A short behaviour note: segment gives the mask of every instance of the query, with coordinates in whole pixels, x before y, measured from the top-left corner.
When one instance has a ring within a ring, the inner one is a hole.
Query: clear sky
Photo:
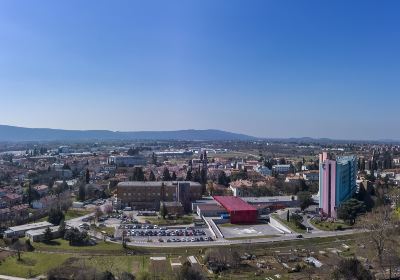
[[[87,0],[83,1],[37,1],[1,0],[0,5],[0,124],[73,129],[145,130],[205,129],[215,128],[265,137],[327,137],[345,139],[400,139],[400,1],[280,0],[246,0],[118,1]]]

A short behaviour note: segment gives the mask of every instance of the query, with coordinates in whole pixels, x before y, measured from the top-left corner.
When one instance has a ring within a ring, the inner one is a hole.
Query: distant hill
[[[214,129],[200,130],[193,130],[161,131],[148,131],[126,132],[103,130],[67,130],[59,129],[37,128],[28,128],[4,125],[0,125],[0,141],[4,142],[9,141],[15,142],[20,141],[70,141],[93,140],[188,140],[192,141],[199,140],[213,141],[222,140],[253,140],[257,139],[256,137]]]

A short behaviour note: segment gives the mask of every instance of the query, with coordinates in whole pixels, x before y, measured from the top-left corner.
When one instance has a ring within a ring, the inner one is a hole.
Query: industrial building
[[[17,237],[21,237],[25,236],[26,232],[31,230],[35,230],[44,229],[48,227],[53,227],[54,225],[48,222],[44,221],[44,222],[35,223],[22,225],[11,227],[7,230],[4,233],[4,237],[8,238]]]
[[[253,206],[249,204],[241,199],[237,197],[231,196],[214,196],[214,199],[222,206],[227,210],[230,216],[230,222],[233,224],[247,224],[256,223],[258,215],[258,210]]]

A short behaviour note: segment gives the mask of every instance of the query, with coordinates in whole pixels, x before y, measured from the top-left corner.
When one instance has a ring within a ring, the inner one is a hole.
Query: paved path
[[[45,279],[47,279],[43,277],[45,276],[39,276],[35,278],[23,278],[10,276],[4,275],[0,275],[0,279],[3,280],[25,280],[27,279],[32,280]]]

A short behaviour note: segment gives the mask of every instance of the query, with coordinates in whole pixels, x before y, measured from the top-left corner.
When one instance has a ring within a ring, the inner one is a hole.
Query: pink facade
[[[320,156],[320,162],[323,162],[321,173],[322,177],[322,185],[323,187],[320,193],[322,201],[322,206],[321,210],[322,214],[327,216],[336,218],[336,161],[329,159],[327,152],[323,152]]]

